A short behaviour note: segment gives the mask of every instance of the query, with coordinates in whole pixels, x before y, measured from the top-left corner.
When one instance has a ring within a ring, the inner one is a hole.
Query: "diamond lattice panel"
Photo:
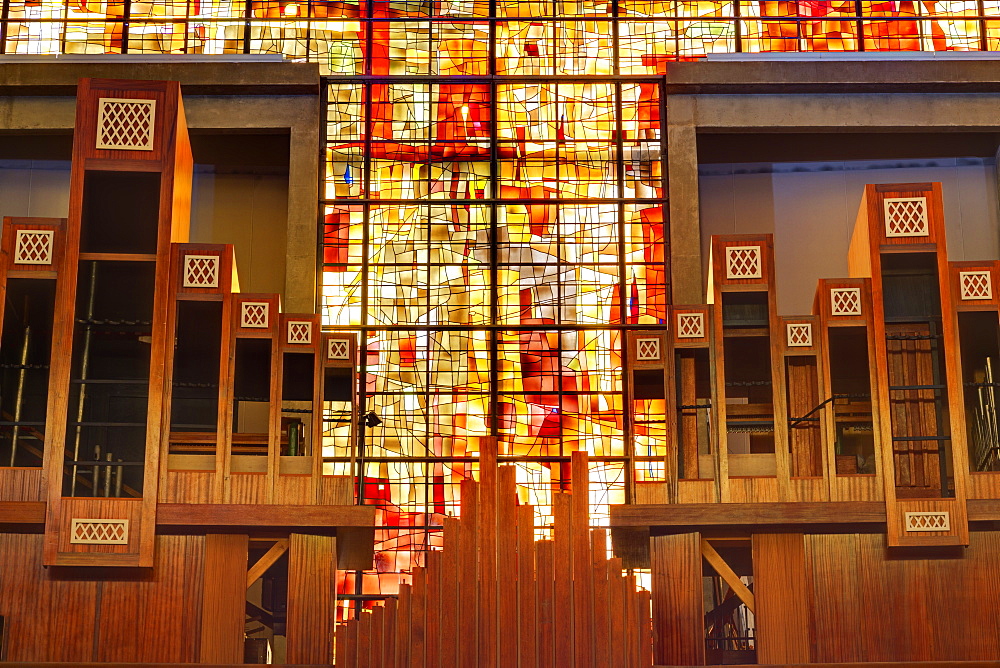
[[[129,519],[80,519],[74,518],[71,523],[70,534],[70,544],[124,545],[128,543],[129,525]]]
[[[905,526],[907,532],[925,532],[950,531],[950,513],[946,511],[938,511],[934,512],[905,512]]]
[[[45,265],[51,265],[53,261],[53,246],[54,232],[50,230],[17,230],[15,239],[14,264]]]
[[[241,327],[248,328],[267,328],[269,325],[269,304],[265,302],[243,302],[241,306]]]
[[[312,340],[312,323],[308,321],[287,321],[287,331],[286,340],[288,344],[310,344]]]
[[[331,360],[350,360],[350,351],[349,340],[345,339],[332,338],[328,340],[327,358]]]
[[[703,338],[705,335],[704,318],[704,313],[677,313],[677,338]]]
[[[761,250],[760,246],[731,246],[726,248],[726,270],[728,279],[760,279],[762,275]]]
[[[960,292],[960,296],[962,300],[987,300],[992,299],[992,284],[989,270],[981,271],[965,271],[959,272]]]
[[[831,315],[836,316],[859,316],[862,314],[860,294],[860,288],[834,288],[830,290],[831,300]]]
[[[929,235],[929,229],[926,198],[920,197],[918,198],[885,198],[884,203],[885,228],[887,237],[921,237]]]
[[[661,343],[660,338],[641,338],[636,340],[637,350],[637,361],[659,361],[661,358]]]
[[[220,256],[186,255],[184,259],[183,288],[217,288],[219,283]]]
[[[100,98],[99,103],[96,148],[102,149],[153,151],[155,108],[155,100]]]
[[[812,328],[811,323],[790,323],[786,325],[787,343],[787,347],[812,347]]]

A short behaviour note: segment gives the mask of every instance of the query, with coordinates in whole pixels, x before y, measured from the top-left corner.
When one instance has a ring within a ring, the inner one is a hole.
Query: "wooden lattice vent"
[[[341,667],[453,666],[462,668],[619,666],[626,668],[652,666],[652,638],[650,592],[637,589],[634,575],[624,575],[620,558],[607,559],[606,530],[590,530],[588,468],[586,452],[572,453],[572,493],[553,493],[554,532],[552,540],[534,540],[534,507],[517,503],[514,466],[496,467],[495,441],[483,445],[480,482],[468,480],[462,482],[462,518],[444,518],[444,549],[427,553],[426,567],[414,568],[412,584],[400,585],[400,595],[338,627],[336,634],[336,666]]]

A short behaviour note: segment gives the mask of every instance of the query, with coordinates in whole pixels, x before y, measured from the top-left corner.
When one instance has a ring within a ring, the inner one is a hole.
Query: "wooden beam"
[[[753,613],[755,609],[754,595],[706,539],[702,538],[701,543],[702,554],[704,558],[729,586],[740,600],[746,605],[749,611]]]
[[[850,524],[882,524],[886,522],[885,506],[883,502],[858,502],[796,502],[724,504],[708,503],[698,504],[642,505],[638,504],[611,506],[610,526],[615,527],[732,526]]]
[[[247,589],[268,570],[288,549],[288,539],[282,539],[277,541],[248,571],[247,576]]]
[[[19,501],[15,502],[0,502],[0,524],[44,524],[47,504],[43,501]]]
[[[366,527],[374,526],[375,506],[363,506],[318,505],[310,506],[275,504],[269,505],[247,504],[158,504],[157,526],[218,527],[232,526],[237,527],[311,527],[322,528],[328,531],[337,527]]]

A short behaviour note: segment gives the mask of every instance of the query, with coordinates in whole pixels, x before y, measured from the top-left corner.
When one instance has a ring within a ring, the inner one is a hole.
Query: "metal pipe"
[[[100,466],[94,465],[92,475],[92,488],[93,496],[99,496],[100,486]],[[95,458],[94,462],[99,462],[101,458],[101,449],[99,445],[95,445],[94,448]]]
[[[14,412],[14,420],[15,424],[13,428],[12,435],[10,462],[11,467],[15,466],[15,461],[19,436],[20,427],[19,423],[22,410],[23,394],[26,376],[26,368],[28,356],[30,336],[30,325],[25,325],[24,334],[20,358],[20,369],[19,369]],[[28,314],[25,311],[25,320]]]
[[[120,497],[121,495],[123,480],[123,466],[118,465],[120,466],[114,467],[115,471],[115,497]],[[121,462],[121,459],[117,459],[117,461]]]
[[[78,424],[83,422],[86,391],[86,384],[81,382],[79,392],[76,422],[73,451],[73,461],[79,460],[79,453],[83,427]],[[88,372],[92,327],[89,323],[85,327],[83,350],[81,360],[81,380],[85,380]],[[97,262],[91,262],[87,314],[88,323],[93,319],[96,284]],[[76,496],[76,488],[78,468],[74,463],[72,470],[70,488],[70,496]],[[94,494],[98,493],[95,480]]]
[[[111,466],[105,467],[104,482],[104,497],[111,497],[111,478],[113,471]],[[112,462],[113,459],[111,454],[107,453],[105,458],[107,462]]]

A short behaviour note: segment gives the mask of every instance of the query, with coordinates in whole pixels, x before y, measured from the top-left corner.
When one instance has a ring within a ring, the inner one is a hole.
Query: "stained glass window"
[[[806,51],[951,51],[1000,49],[1000,0],[914,1],[884,0],[610,0],[353,0],[3,0],[0,22],[0,52],[9,54],[114,53],[274,54],[290,59],[318,62],[324,75],[420,75],[429,76],[662,74],[670,61],[700,58],[712,53]]]

